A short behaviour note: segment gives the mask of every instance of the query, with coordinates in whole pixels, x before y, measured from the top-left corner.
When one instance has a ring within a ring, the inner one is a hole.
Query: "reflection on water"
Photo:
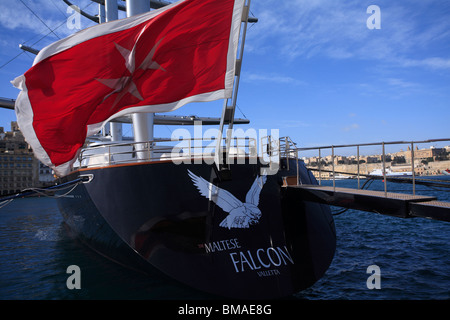
[[[209,298],[205,294],[197,292],[183,286],[163,280],[159,277],[150,277],[124,268],[104,258],[71,237],[64,223],[54,200],[46,198],[29,198],[14,201],[0,211],[0,299],[164,299]],[[71,275],[66,272],[69,265],[76,265],[80,267],[81,273],[81,290],[69,290],[66,285],[66,280]]]
[[[19,199],[0,209],[0,299],[207,299],[211,297],[157,277],[150,277],[130,271],[100,256],[69,236],[54,200],[46,198]],[[450,248],[447,243],[450,238],[450,223],[419,218],[403,219],[352,210],[335,217],[337,236],[337,249],[333,262],[323,278],[310,288],[296,295],[297,299],[450,299]],[[381,270],[381,290],[367,290],[366,281],[369,276],[366,272],[368,265],[378,265]],[[78,265],[81,270],[81,290],[68,290],[65,281],[70,276],[66,271],[69,265]],[[434,190],[418,185],[417,192],[425,195],[436,194],[440,200],[450,201],[449,192],[445,190]],[[389,184],[389,191],[411,188],[402,184]],[[371,189],[384,188],[380,180],[372,184]],[[356,184],[356,181],[342,181],[343,185]]]

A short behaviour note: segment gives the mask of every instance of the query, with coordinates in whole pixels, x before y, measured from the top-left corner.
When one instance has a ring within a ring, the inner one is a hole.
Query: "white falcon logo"
[[[229,192],[214,185],[202,178],[195,175],[189,170],[187,170],[190,177],[202,196],[204,196],[213,202],[225,211],[229,213],[227,217],[220,223],[220,226],[228,229],[235,228],[249,228],[249,226],[258,223],[262,213],[258,207],[260,193],[265,183],[267,178],[265,175],[261,176],[257,176],[246,196],[245,203],[244,203],[239,200]]]

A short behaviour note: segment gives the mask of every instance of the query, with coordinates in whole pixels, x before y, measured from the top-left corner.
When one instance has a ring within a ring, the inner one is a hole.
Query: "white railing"
[[[88,168],[137,162],[160,161],[181,161],[184,159],[199,159],[214,158],[216,146],[214,137],[211,139],[182,139],[178,140],[170,139],[161,139],[153,141],[141,142],[109,143],[93,144],[81,151],[77,161],[74,165],[75,168]],[[238,158],[253,157],[257,157],[257,147],[255,139],[246,137],[247,138],[233,138],[230,144],[230,148],[227,152],[227,157]],[[225,153],[225,144],[222,145],[223,151]]]

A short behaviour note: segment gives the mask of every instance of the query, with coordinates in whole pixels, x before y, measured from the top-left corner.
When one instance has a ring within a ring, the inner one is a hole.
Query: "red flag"
[[[15,108],[19,126],[38,159],[55,170],[58,175],[67,175],[87,137],[99,131],[104,122],[125,114],[140,112],[169,112],[193,101],[209,101],[231,97],[235,70],[235,60],[244,0],[183,0],[157,10],[135,16],[98,25],[81,31],[54,43],[41,50],[30,69],[12,81],[13,85],[22,90],[17,98]]]

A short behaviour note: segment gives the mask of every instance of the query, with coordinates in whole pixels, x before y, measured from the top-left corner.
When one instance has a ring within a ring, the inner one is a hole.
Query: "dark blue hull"
[[[290,170],[281,168],[276,175],[261,176],[261,164],[248,164],[230,165],[231,179],[223,179],[212,164],[175,164],[171,162],[138,163],[90,169],[81,169],[62,179],[61,183],[85,176],[92,178],[91,182],[79,184],[71,194],[58,200],[60,209],[68,226],[87,244],[103,255],[126,266],[153,274],[156,269],[173,279],[197,289],[213,294],[227,297],[249,299],[284,297],[305,289],[320,279],[328,268],[334,255],[336,244],[334,223],[328,206],[305,201],[289,194],[283,186],[283,176],[296,176],[295,160],[291,160]],[[310,184],[317,183],[300,161],[300,181]]]

